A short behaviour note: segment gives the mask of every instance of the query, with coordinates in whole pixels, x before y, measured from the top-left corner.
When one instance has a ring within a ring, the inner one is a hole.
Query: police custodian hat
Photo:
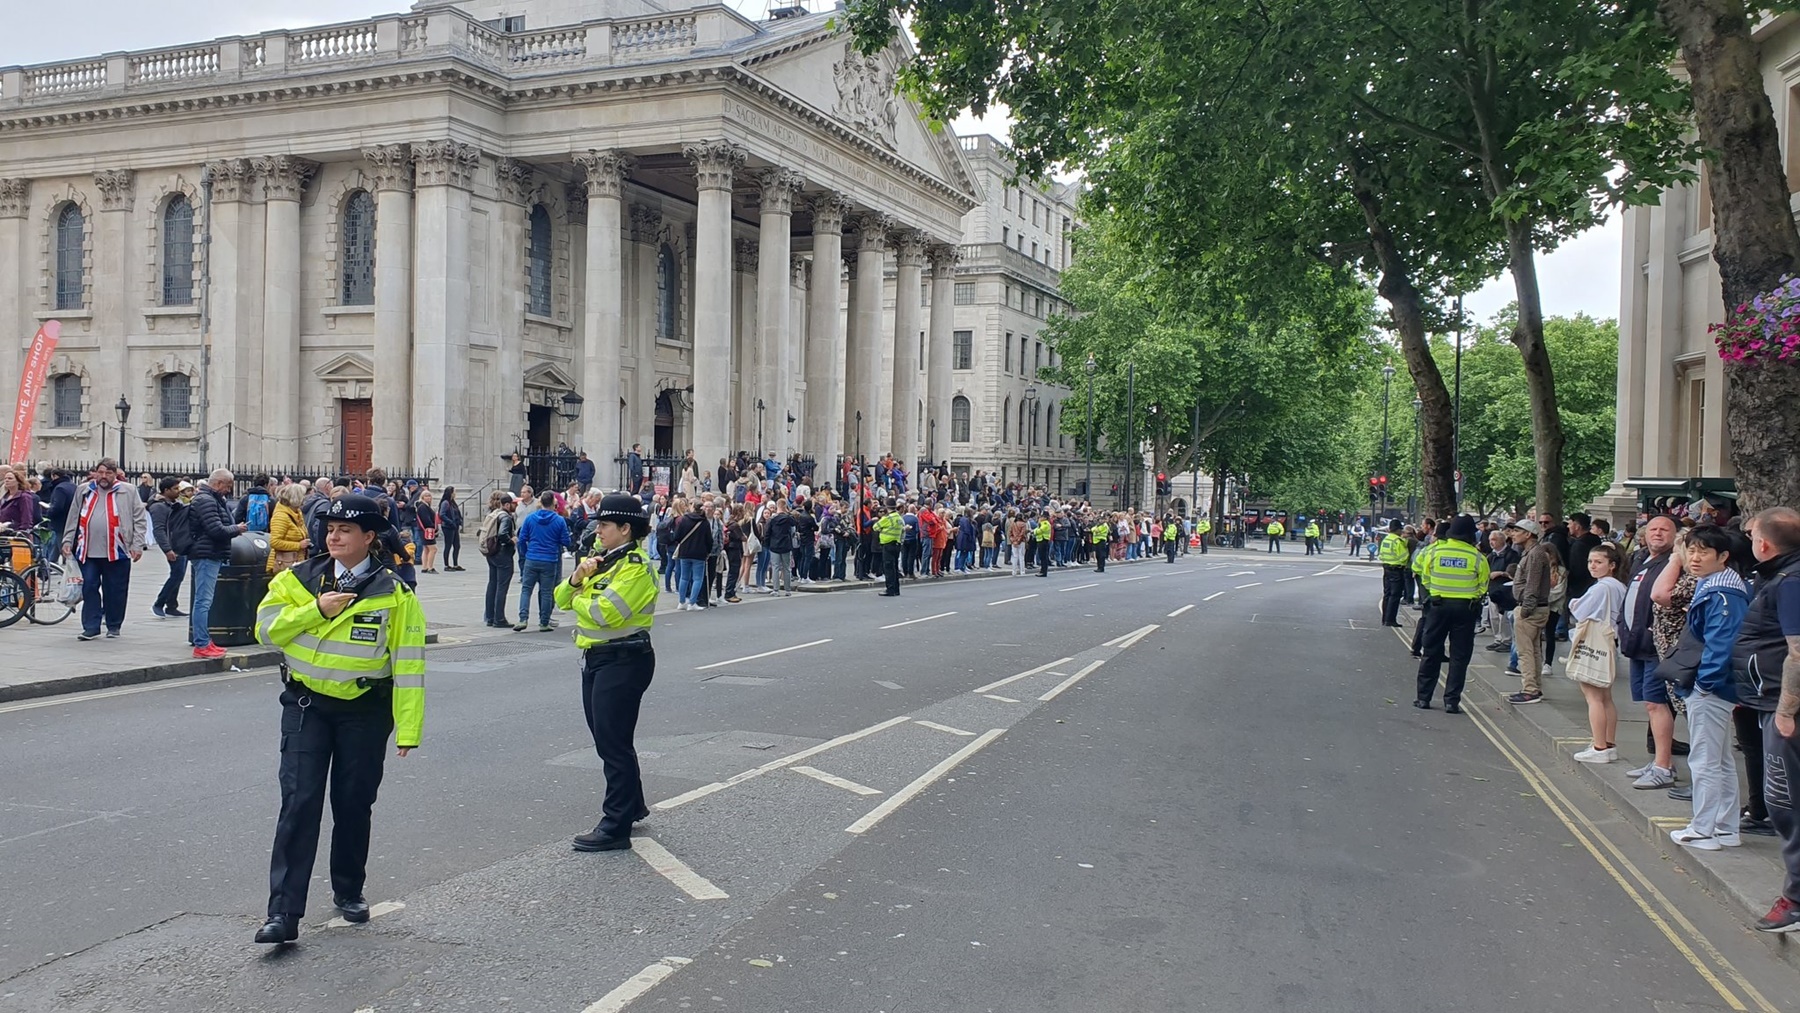
[[[639,497],[626,493],[609,493],[602,498],[593,516],[596,521],[606,520],[629,525],[635,531],[641,534],[648,531],[649,519]]]
[[[383,515],[377,503],[372,499],[363,495],[349,494],[333,500],[325,515],[327,523],[337,521],[355,523],[365,530],[379,533],[387,531],[391,526],[388,518]]]

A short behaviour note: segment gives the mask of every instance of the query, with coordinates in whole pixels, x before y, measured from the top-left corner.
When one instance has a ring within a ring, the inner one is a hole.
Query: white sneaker
[[[1713,840],[1723,847],[1728,848],[1733,848],[1741,846],[1741,837],[1737,834],[1718,834],[1714,836]]]
[[[1595,749],[1591,747],[1573,754],[1573,759],[1579,762],[1595,764],[1603,764],[1613,762],[1617,759],[1617,751],[1616,747],[1604,749]]]
[[[1542,667],[1541,676],[1545,678],[1552,676],[1552,667],[1550,664],[1546,664]]]
[[[1696,832],[1689,826],[1670,832],[1671,840],[1678,844],[1695,850],[1710,851],[1719,851],[1724,846],[1718,839],[1711,835],[1703,835]]]
[[[1650,771],[1654,765],[1654,761],[1638,767],[1629,769],[1625,772],[1625,776],[1629,778],[1637,778]]]
[[[1637,789],[1648,790],[1671,787],[1677,782],[1672,768],[1661,768],[1653,764],[1644,768],[1644,772],[1633,781],[1633,787]]]

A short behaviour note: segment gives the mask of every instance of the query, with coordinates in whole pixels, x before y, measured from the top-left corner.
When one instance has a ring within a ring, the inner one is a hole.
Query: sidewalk
[[[1575,772],[1598,796],[1646,836],[1664,854],[1675,871],[1692,876],[1716,896],[1746,913],[1745,930],[1766,940],[1784,960],[1800,968],[1800,937],[1753,932],[1749,924],[1762,916],[1780,892],[1785,873],[1779,857],[1778,838],[1743,835],[1742,846],[1714,852],[1691,851],[1672,842],[1669,832],[1687,825],[1692,811],[1689,803],[1669,799],[1666,790],[1636,790],[1623,772],[1649,759],[1644,744],[1648,720],[1641,704],[1631,702],[1628,681],[1622,676],[1613,683],[1614,697],[1620,718],[1618,734],[1620,761],[1599,765],[1576,762],[1571,756],[1591,744],[1585,701],[1578,686],[1563,674],[1567,644],[1559,644],[1559,656],[1550,676],[1544,679],[1545,702],[1523,708],[1501,703],[1495,709],[1529,734],[1519,744],[1541,756],[1552,755],[1563,770]],[[1504,673],[1507,656],[1484,650],[1492,636],[1483,633],[1477,637],[1475,655],[1469,671],[1468,687],[1483,687],[1499,699],[1518,691],[1521,681]],[[1419,613],[1403,607],[1404,632],[1410,642]],[[1692,784],[1685,757],[1674,759],[1681,784]],[[1686,741],[1685,719],[1677,719],[1676,738]],[[1409,692],[1413,665],[1408,657]],[[1441,696],[1433,702],[1441,708]]]

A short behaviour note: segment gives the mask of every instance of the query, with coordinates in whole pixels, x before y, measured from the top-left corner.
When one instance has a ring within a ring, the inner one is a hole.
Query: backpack
[[[253,490],[244,496],[245,522],[250,531],[268,532],[270,528],[271,498],[267,492]]]
[[[193,536],[189,505],[177,502],[172,504],[167,516],[166,542],[168,550],[185,557],[191,552],[193,545]]]
[[[504,511],[494,510],[487,516],[478,530],[478,549],[483,556],[492,556],[500,551],[498,532],[500,524],[499,518]]]

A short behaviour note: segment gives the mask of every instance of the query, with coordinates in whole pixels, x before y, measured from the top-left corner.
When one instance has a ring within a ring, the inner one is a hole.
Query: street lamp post
[[[1098,364],[1090,351],[1085,363],[1085,369],[1088,380],[1088,404],[1085,425],[1084,443],[1086,460],[1086,474],[1084,482],[1085,495],[1090,505],[1094,500],[1092,485],[1092,465],[1094,449],[1092,436],[1094,404],[1094,390],[1093,379]]]
[[[1416,517],[1419,510],[1421,474],[1422,443],[1420,417],[1423,402],[1416,396],[1412,401],[1414,416],[1415,439],[1412,484],[1408,507],[1410,516]]]
[[[1032,482],[1032,454],[1035,441],[1037,421],[1035,410],[1035,402],[1039,394],[1035,384],[1027,386],[1023,396],[1030,422],[1026,435],[1027,457],[1025,479],[1025,487],[1029,492]]]
[[[936,418],[931,418],[928,422],[927,463],[935,463],[937,459],[935,453],[935,438]]]
[[[117,468],[122,474],[125,469],[125,430],[132,408],[125,396],[122,394],[115,408],[120,427],[119,442],[119,452],[117,460]]]
[[[863,412],[859,409],[855,411],[856,433],[856,464],[859,471],[859,480],[860,478],[860,469],[862,465],[861,442],[861,432],[863,417]]]
[[[1397,370],[1390,364],[1382,367],[1384,384],[1383,393],[1383,433],[1380,460],[1380,476],[1383,480],[1380,487],[1380,497],[1379,512],[1384,515],[1388,504],[1386,480],[1388,469],[1390,438],[1389,415],[1389,407],[1392,378]]]
[[[758,460],[765,459],[763,427],[763,418],[765,410],[765,404],[763,399],[757,398],[755,406],[757,413]]]

